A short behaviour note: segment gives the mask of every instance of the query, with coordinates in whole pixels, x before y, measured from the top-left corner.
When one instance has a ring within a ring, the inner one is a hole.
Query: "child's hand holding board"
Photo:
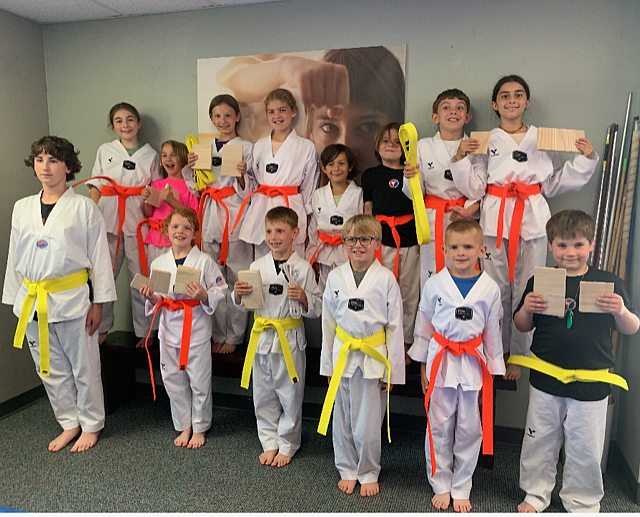
[[[221,176],[241,177],[241,174],[238,170],[238,163],[243,162],[243,147],[240,145],[234,145],[226,144],[222,149],[222,157]]]
[[[264,309],[264,299],[262,279],[259,270],[246,270],[238,272],[238,279],[251,285],[251,294],[242,296],[242,304],[247,309]]]
[[[562,318],[565,314],[566,269],[560,268],[535,267],[534,272],[534,280],[533,291],[543,296],[547,303],[547,308],[539,314],[553,315]]]
[[[580,284],[580,288],[578,308],[579,312],[584,313],[605,313],[606,311],[599,308],[597,304],[597,300],[600,295],[612,293],[614,292],[614,282],[590,282],[582,281]]]

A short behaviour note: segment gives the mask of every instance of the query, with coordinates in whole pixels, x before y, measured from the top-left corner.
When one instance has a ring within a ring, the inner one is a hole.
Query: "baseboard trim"
[[[46,397],[46,392],[43,385],[40,385],[12,398],[0,403],[0,419],[10,415],[32,404],[42,398]]]

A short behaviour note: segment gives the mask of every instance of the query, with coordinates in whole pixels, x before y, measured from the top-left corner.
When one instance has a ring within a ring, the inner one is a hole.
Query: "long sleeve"
[[[557,152],[550,152],[553,169],[553,173],[546,178],[542,184],[542,193],[550,198],[566,192],[580,190],[591,178],[599,161],[599,157],[597,153],[593,151],[594,158],[588,158],[580,154],[576,154],[571,160],[567,160],[562,166]]]
[[[16,270],[14,266],[16,245],[19,238],[18,232],[14,223],[15,213],[12,217],[12,224],[7,262],[4,283],[2,298],[2,303],[13,306],[15,302],[19,290],[25,278]]]
[[[485,355],[487,367],[491,374],[496,375],[501,375],[505,373],[505,365],[503,356],[502,333],[502,328],[503,310],[499,291],[495,291],[494,297],[482,336],[483,344],[483,350]]]
[[[454,182],[456,187],[463,195],[469,199],[479,199],[485,196],[488,181],[487,168],[488,159],[487,155],[468,155],[460,161],[451,164],[451,169]]]
[[[299,191],[302,196],[305,210],[307,214],[311,214],[313,209],[312,206],[312,198],[317,186],[319,177],[318,156],[314,146],[311,146],[305,160],[303,180],[299,188]]]
[[[432,322],[434,311],[429,299],[427,292],[428,289],[427,284],[425,284],[416,317],[414,335],[414,342],[408,353],[411,358],[420,362],[427,363],[429,346],[435,330]]]

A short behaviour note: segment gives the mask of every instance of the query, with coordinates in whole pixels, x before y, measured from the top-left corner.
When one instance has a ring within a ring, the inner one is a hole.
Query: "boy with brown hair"
[[[533,291],[533,276],[529,280],[513,319],[520,332],[534,331],[530,357],[511,356],[508,362],[531,368],[529,402],[520,463],[520,488],[527,492],[524,501],[517,507],[520,513],[542,512],[549,506],[551,494],[555,484],[559,451],[564,442],[565,459],[560,499],[568,512],[598,512],[603,494],[603,486],[600,462],[603,454],[608,396],[611,392],[610,383],[627,388],[624,379],[607,371],[614,366],[611,331],[616,330],[622,334],[634,334],[640,325],[637,312],[632,306],[623,281],[613,274],[590,267],[587,262],[594,245],[594,221],[587,213],[576,210],[564,210],[551,217],[546,225],[548,247],[559,267],[566,270],[565,318],[540,314],[548,304],[542,295]],[[598,296],[597,305],[602,313],[582,313],[579,309],[579,294],[582,281],[614,283],[614,292]],[[574,379],[567,382],[567,369]]]

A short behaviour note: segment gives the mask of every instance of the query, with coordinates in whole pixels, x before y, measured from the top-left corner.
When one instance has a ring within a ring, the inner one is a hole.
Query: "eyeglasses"
[[[364,246],[370,245],[374,240],[377,241],[378,239],[374,237],[366,236],[362,236],[358,237],[348,237],[344,239],[344,243],[348,246],[355,246],[358,241]]]

